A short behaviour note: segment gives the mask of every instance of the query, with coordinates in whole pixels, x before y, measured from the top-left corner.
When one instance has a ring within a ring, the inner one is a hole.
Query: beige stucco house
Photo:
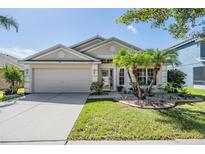
[[[60,44],[40,52],[24,59],[21,61],[24,63],[25,81],[25,92],[30,93],[42,93],[47,92],[47,93],[70,92],[89,92],[91,83],[99,80],[103,79],[105,84],[104,89],[111,91],[116,91],[117,86],[122,86],[128,89],[130,86],[128,77],[125,69],[119,68],[115,65],[112,64],[112,60],[119,49],[124,48],[130,48],[138,50],[141,49],[137,47],[114,37],[107,39],[100,36],[96,36],[89,39],[68,47]],[[146,83],[152,75],[152,69],[145,70],[143,68],[139,70],[140,74],[140,79]],[[158,75],[156,83],[157,85],[167,80],[167,74],[166,67],[162,67]]]

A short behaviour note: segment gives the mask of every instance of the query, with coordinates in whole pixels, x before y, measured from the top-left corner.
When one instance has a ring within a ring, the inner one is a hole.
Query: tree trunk
[[[133,69],[133,72],[135,79],[137,90],[137,95],[139,99],[143,99],[144,98],[142,92],[138,79],[137,72],[137,67],[135,66],[131,69]]]
[[[13,81],[11,84],[11,93],[14,94],[14,87],[15,85]]]
[[[156,67],[155,66],[153,74],[153,78],[149,86],[148,85],[147,93],[149,93],[150,95],[152,88],[152,87],[154,84],[157,78],[157,76],[159,69],[160,68]]]
[[[126,68],[126,72],[127,71],[130,82],[130,83],[134,83],[133,82],[129,69],[129,68]]]

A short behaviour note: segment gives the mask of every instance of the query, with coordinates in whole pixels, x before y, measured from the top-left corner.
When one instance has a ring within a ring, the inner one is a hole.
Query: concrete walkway
[[[66,140],[68,135],[72,128],[89,94],[81,93],[73,93],[71,94],[33,94],[26,96],[26,98],[22,100],[18,100],[16,104],[6,107],[0,109],[0,144],[6,143],[9,144],[47,144],[45,143],[54,144],[64,144]]]
[[[176,140],[146,140],[130,141],[68,141],[67,145],[205,145],[205,139],[178,139]]]

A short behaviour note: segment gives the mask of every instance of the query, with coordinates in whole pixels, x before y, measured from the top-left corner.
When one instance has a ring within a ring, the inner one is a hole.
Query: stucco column
[[[162,66],[162,80],[163,84],[165,82],[167,82],[167,66]]]
[[[157,84],[161,84],[167,82],[167,66],[162,66],[158,74],[157,79]]]
[[[91,70],[92,78],[92,82],[97,82],[98,80],[98,64],[93,64]]]
[[[31,93],[32,91],[32,67],[31,69],[30,65],[26,65],[25,63],[24,68],[24,87],[25,93]]]

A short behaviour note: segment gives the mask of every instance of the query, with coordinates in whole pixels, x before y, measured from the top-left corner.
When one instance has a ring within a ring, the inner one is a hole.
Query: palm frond
[[[11,17],[5,16],[0,16],[0,27],[4,27],[6,30],[10,30],[12,26],[13,27],[14,27],[16,31],[17,32],[18,32],[19,26],[17,22]]]

